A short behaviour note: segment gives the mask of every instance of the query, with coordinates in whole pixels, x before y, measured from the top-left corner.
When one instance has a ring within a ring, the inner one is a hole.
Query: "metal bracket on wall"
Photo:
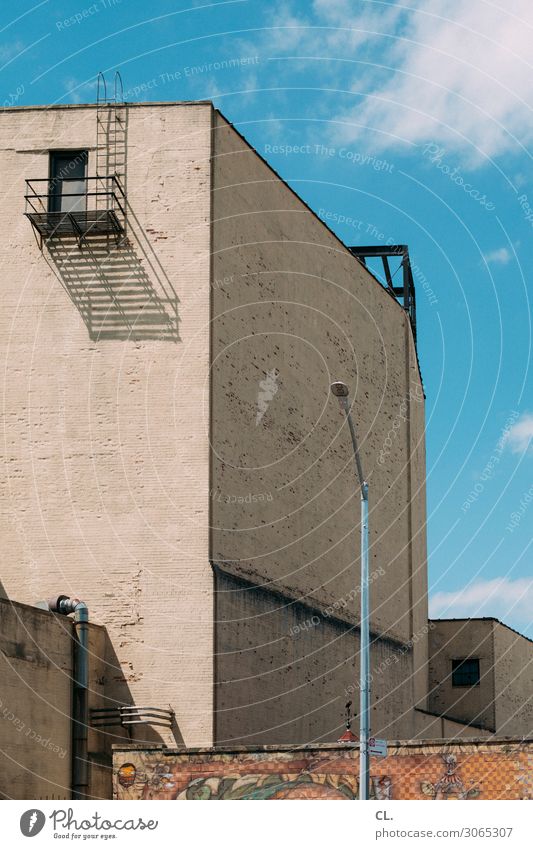
[[[155,707],[123,706],[104,708],[91,708],[91,727],[98,728],[122,726],[127,729],[135,725],[147,725],[171,728],[174,722],[175,714],[171,708],[163,709]]]

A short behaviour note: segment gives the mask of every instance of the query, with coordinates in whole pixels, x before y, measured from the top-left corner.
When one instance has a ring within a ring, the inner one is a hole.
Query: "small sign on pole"
[[[375,738],[371,736],[368,741],[368,751],[370,756],[381,757],[387,757],[387,740]]]

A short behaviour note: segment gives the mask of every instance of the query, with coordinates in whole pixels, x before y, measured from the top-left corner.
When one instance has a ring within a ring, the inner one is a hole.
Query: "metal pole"
[[[360,772],[359,795],[360,800],[369,800],[370,778],[368,743],[370,735],[370,637],[369,628],[369,550],[368,495],[368,484],[363,482],[361,490],[361,585],[360,589],[361,599],[360,634]]]
[[[360,551],[361,557],[360,590],[361,605],[360,614],[360,724],[359,743],[360,765],[359,800],[368,800],[370,788],[369,753],[368,746],[370,734],[370,639],[369,616],[369,512],[368,508],[369,490],[368,484],[364,479],[354,424],[351,417],[348,396],[348,387],[341,380],[331,384],[331,391],[338,399],[348,421],[354,452],[356,471],[361,490],[361,530]]]
[[[360,800],[369,800],[370,778],[368,743],[370,735],[370,645],[369,622],[369,541],[368,497],[369,493],[368,483],[364,480],[355,429],[349,409],[348,397],[342,399],[342,404],[349,426],[353,445],[357,474],[361,489],[360,551],[361,557],[360,584],[360,678],[359,682],[360,696],[360,730],[359,734],[360,752],[360,767],[359,796]]]
[[[348,403],[348,397],[342,399],[342,405],[346,415],[348,422],[353,445],[357,475],[361,489],[362,497],[364,488],[367,484],[364,480],[362,465],[360,459],[356,434]]]

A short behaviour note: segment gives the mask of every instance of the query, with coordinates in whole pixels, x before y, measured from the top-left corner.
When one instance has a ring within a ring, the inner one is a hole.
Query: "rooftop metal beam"
[[[382,259],[383,268],[386,282],[384,287],[400,304],[409,316],[416,345],[416,303],[414,283],[410,261],[408,246],[404,244],[392,245],[348,246],[348,250],[367,267],[367,259]],[[394,286],[388,258],[393,256],[401,257],[402,275],[402,286]]]

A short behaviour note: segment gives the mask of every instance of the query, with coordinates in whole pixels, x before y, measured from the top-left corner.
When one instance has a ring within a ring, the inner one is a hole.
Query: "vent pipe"
[[[48,609],[53,612],[65,615],[74,614],[74,619],[76,638],[74,645],[74,668],[73,691],[72,726],[72,799],[84,799],[88,798],[89,783],[88,778],[88,725],[89,721],[88,702],[89,670],[88,656],[89,618],[89,612],[87,604],[79,599],[62,595],[47,600]]]

